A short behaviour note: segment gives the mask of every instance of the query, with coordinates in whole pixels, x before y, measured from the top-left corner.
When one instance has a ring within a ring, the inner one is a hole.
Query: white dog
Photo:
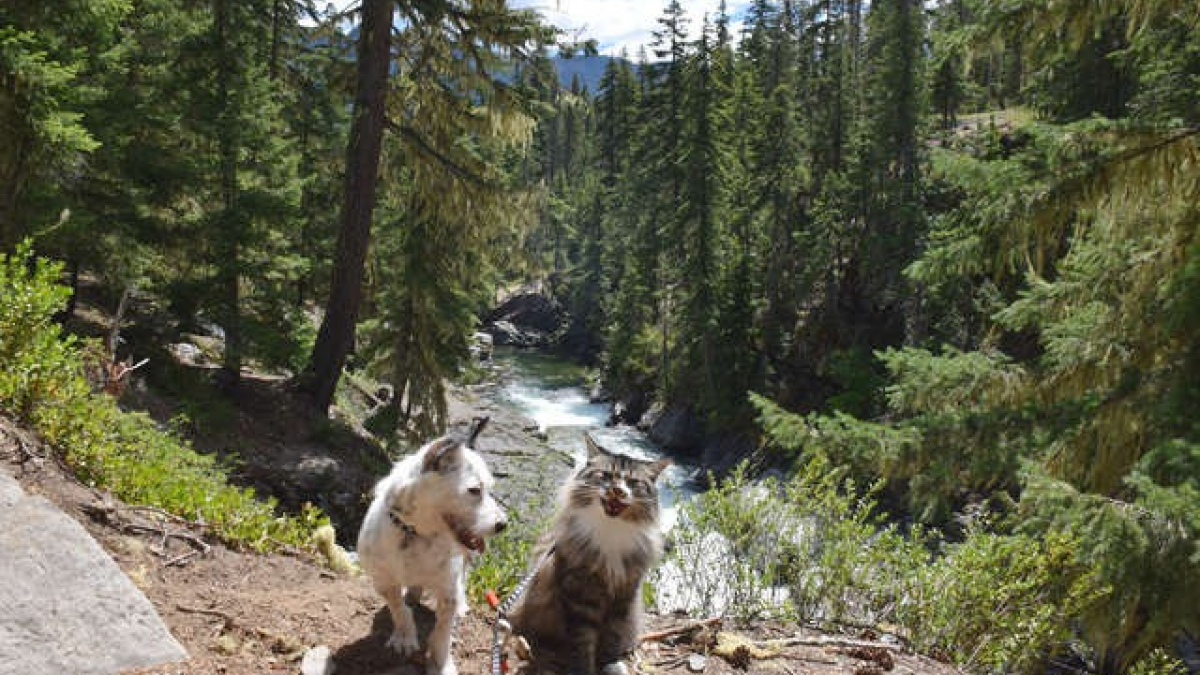
[[[458,617],[466,613],[465,580],[466,557],[469,552],[483,552],[486,547],[485,539],[503,530],[507,523],[505,513],[490,493],[494,480],[482,458],[471,448],[488,419],[483,417],[474,427],[466,441],[449,436],[434,440],[396,464],[390,474],[378,483],[358,537],[357,548],[359,562],[389,606],[395,629],[387,644],[405,657],[420,650],[413,614],[405,602],[406,591],[419,600],[423,588],[429,590],[436,600],[436,620],[428,641],[427,671],[432,675],[454,675],[458,672],[451,657],[452,634]]]

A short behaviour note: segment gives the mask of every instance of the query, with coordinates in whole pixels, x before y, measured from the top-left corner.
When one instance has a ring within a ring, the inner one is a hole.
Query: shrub
[[[723,614],[743,619],[772,614],[791,616],[800,620],[875,624],[890,621],[910,579],[927,558],[918,535],[909,539],[879,521],[872,495],[860,496],[844,470],[831,467],[822,457],[814,457],[786,483],[768,479],[752,484],[740,468],[730,479],[681,507],[679,521],[670,537],[671,553],[655,577],[664,609],[682,608],[706,614]]]
[[[730,478],[679,507],[678,520],[669,535],[669,553],[652,576],[658,608],[665,611],[683,610],[704,615],[728,615],[743,620],[767,614],[787,613],[788,609],[781,596],[783,571],[795,557],[797,534],[805,525],[802,517],[777,499],[778,485],[769,479],[755,486],[748,479],[741,467]]]
[[[52,317],[61,309],[70,291],[58,283],[62,266],[32,256],[29,244],[23,244],[11,255],[0,256],[0,364],[0,411],[27,423],[58,452],[83,482],[110,490],[124,501],[158,507],[187,519],[207,524],[213,533],[230,544],[262,551],[285,547],[309,547],[312,530],[329,522],[318,509],[310,507],[295,516],[277,516],[274,500],[258,501],[250,490],[229,485],[226,476],[213,457],[196,453],[183,439],[160,430],[146,414],[122,412],[111,398],[93,393],[84,373],[79,340],[62,334]]]
[[[1101,586],[1094,570],[1078,560],[1079,541],[1065,534],[1053,534],[1043,538],[995,533],[973,528],[962,543],[955,545],[920,572],[912,587],[915,594],[903,607],[899,617],[912,636],[915,645],[924,650],[945,654],[957,663],[987,672],[1019,673],[1038,672],[1046,657],[1061,652],[1072,633],[1072,622],[1108,590]]]
[[[750,481],[741,468],[727,481],[681,507],[679,521],[670,534],[672,550],[654,577],[661,610],[683,609],[702,615],[721,614],[742,620],[772,614],[824,624],[884,627],[908,638],[914,646],[982,672],[1033,673],[1052,655],[1064,653],[1083,617],[1110,594],[1096,567],[1087,563],[1079,537],[1061,531],[1040,535],[1001,532],[981,518],[972,521],[964,540],[932,553],[930,538],[920,528],[905,532],[881,518],[871,489],[863,491],[846,478],[849,469],[833,466],[819,453],[803,464],[789,480]]]

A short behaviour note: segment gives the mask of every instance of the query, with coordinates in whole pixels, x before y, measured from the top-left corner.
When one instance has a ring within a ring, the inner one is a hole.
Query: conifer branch
[[[388,128],[399,134],[404,138],[412,142],[419,152],[436,161],[458,178],[486,189],[497,190],[504,188],[501,184],[491,180],[463,166],[450,157],[436,149],[413,127],[399,124],[391,120],[387,120],[386,124]]]

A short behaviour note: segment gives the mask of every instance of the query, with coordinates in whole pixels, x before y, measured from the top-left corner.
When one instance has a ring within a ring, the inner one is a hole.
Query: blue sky
[[[650,44],[653,39],[651,32],[658,27],[657,18],[661,16],[669,0],[510,0],[512,6],[533,8],[542,13],[548,23],[569,31],[578,31],[580,39],[593,38],[597,40],[602,54],[617,55],[623,47],[627,49],[631,58],[636,58],[639,46]],[[705,14],[714,15],[720,0],[679,0],[689,15],[689,29],[694,37]],[[726,0],[728,12],[736,19],[743,9],[750,4],[748,0]]]

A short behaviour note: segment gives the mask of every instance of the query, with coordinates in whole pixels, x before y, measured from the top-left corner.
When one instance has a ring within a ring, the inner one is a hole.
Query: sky
[[[509,6],[537,9],[548,23],[566,31],[568,39],[596,39],[601,55],[617,56],[624,48],[631,59],[637,59],[639,46],[650,46],[653,40],[652,32],[659,27],[657,21],[670,0],[510,0]],[[720,0],[679,0],[688,16],[689,37],[694,39],[705,15],[714,16]],[[731,27],[735,34],[741,24],[740,16],[751,0],[726,0],[727,11],[731,17]],[[318,7],[329,6],[337,12],[358,4],[359,0],[317,0]]]
[[[638,49],[642,45],[648,46],[653,40],[652,32],[658,27],[657,19],[662,15],[668,0],[511,0],[511,6],[536,8],[550,24],[569,31],[579,31],[579,39],[595,38],[601,54],[617,56],[622,48],[628,49],[629,58],[636,58]],[[695,37],[705,14],[714,15],[720,0],[679,0],[689,17],[688,27],[691,37]],[[734,27],[741,22],[736,20],[742,9],[749,5],[749,0],[726,0],[727,11],[734,19]]]

